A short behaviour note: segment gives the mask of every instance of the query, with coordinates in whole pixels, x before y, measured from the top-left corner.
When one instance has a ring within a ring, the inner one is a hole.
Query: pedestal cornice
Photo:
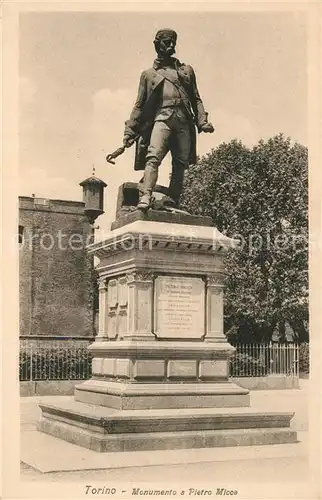
[[[228,237],[219,232],[216,228],[199,226],[190,226],[182,224],[171,224],[163,222],[154,223],[156,222],[138,220],[130,224],[114,230],[109,233],[104,241],[92,244],[87,247],[90,254],[93,254],[100,258],[105,257],[113,253],[132,250],[138,248],[142,250],[161,249],[166,249],[174,251],[200,253],[225,253],[230,249],[239,247],[239,240]]]

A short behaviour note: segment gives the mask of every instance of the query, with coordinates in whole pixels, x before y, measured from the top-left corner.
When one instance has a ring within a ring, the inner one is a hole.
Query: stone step
[[[71,400],[59,405],[39,404],[44,418],[73,424],[78,427],[89,428],[93,431],[108,434],[152,432],[206,430],[264,428],[280,428],[289,427],[291,419],[295,414],[288,412],[263,412],[248,408],[236,408],[227,410],[218,408],[200,408],[150,410],[116,410],[109,408],[86,404]]]
[[[86,429],[79,428],[72,424],[64,422],[44,419],[38,423],[38,430],[81,446],[100,452],[118,452],[152,450],[165,450],[222,447],[237,446],[251,446],[293,443],[297,442],[297,435],[295,431],[289,429],[277,428],[247,429],[177,431],[167,432],[128,433],[109,435],[111,434],[103,434]]]
[[[45,433],[93,450],[101,452],[119,452],[139,450],[153,450],[203,448],[235,446],[266,445],[270,444],[293,443],[297,441],[297,433],[290,429],[290,421],[293,416],[292,412],[258,412],[248,408],[234,408],[229,410],[213,408],[209,409],[143,410],[123,411],[71,401],[58,406],[45,404],[41,404],[42,418],[38,425],[38,430]]]

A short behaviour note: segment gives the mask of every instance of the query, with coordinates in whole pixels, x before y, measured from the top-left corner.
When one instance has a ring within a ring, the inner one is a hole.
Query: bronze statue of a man
[[[140,197],[138,208],[145,210],[151,205],[152,193],[158,179],[158,168],[166,155],[170,150],[172,158],[172,173],[168,192],[177,207],[182,189],[183,178],[185,169],[196,162],[196,126],[199,132],[214,132],[214,127],[208,120],[208,115],[205,110],[197,88],[195,73],[192,67],[182,63],[174,57],[177,34],[171,29],[162,29],[156,33],[154,44],[157,54],[152,68],[142,72],[136,101],[129,119],[126,123],[123,144],[127,148],[136,140],[135,170],[144,170],[144,176],[140,183]]]

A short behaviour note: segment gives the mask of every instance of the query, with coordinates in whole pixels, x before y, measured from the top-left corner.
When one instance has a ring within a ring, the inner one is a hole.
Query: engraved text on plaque
[[[201,278],[171,276],[158,276],[155,281],[154,314],[154,332],[158,337],[169,338],[185,338],[189,339],[193,338],[200,339],[205,333],[205,284]]]

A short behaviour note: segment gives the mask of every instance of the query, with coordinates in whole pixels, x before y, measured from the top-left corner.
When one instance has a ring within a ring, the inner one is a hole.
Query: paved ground
[[[308,479],[308,463],[306,457],[299,457],[291,458],[281,458],[242,460],[232,460],[228,462],[217,462],[177,465],[143,467],[86,471],[80,471],[49,473],[43,474],[23,464],[21,471],[21,479],[28,481],[47,481],[54,482],[58,481],[71,482],[79,481],[88,484],[105,481],[112,482],[138,482],[142,483],[151,482],[160,482],[161,477],[163,482],[188,482],[195,478],[201,481],[224,483],[230,482],[243,483],[255,482],[259,483],[281,482],[302,482]]]
[[[195,457],[196,463],[172,464],[124,467],[112,469],[42,473],[25,464],[21,465],[21,479],[25,481],[47,481],[51,482],[64,481],[72,482],[117,481],[138,481],[142,482],[157,481],[188,481],[196,477],[200,480],[217,481],[221,482],[234,480],[240,482],[266,482],[276,481],[288,482],[305,481],[308,477],[309,466],[306,448],[308,437],[308,380],[301,380],[301,390],[259,391],[252,391],[251,396],[251,406],[258,408],[268,408],[272,411],[292,410],[296,413],[291,426],[299,432],[298,436],[303,443],[292,445],[278,445],[267,447],[267,455],[263,447],[244,447],[245,453],[239,448],[223,449],[221,455],[219,449],[214,451],[214,460],[209,459],[209,449],[203,457],[194,450],[184,450],[185,456],[193,462]],[[44,397],[21,398],[21,427],[23,436],[30,438],[35,431],[35,423],[41,416],[37,405]],[[44,453],[59,453],[60,440],[56,440],[55,450],[43,450]],[[66,397],[47,396],[46,400],[58,402],[58,399],[66,399]],[[80,448],[72,445],[75,449],[75,453],[80,453]],[[165,452],[149,452],[157,455]]]

